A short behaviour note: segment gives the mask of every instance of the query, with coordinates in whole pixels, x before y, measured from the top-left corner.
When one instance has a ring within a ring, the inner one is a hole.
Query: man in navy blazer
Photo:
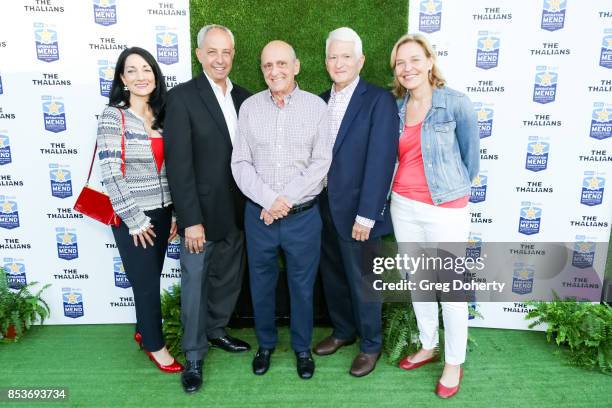
[[[316,345],[313,351],[319,355],[329,355],[360,338],[360,351],[353,361],[349,374],[359,377],[367,375],[375,368],[382,345],[381,295],[372,288],[372,260],[381,242],[381,236],[393,233],[387,201],[397,156],[399,119],[394,98],[388,91],[368,83],[358,76],[365,61],[360,37],[351,28],[343,27],[330,32],[326,42],[326,66],[333,83],[332,89],[320,95],[327,102],[330,122],[330,136],[334,139],[332,164],[328,173],[326,187],[319,198],[323,225],[320,270],[326,299],[333,328],[332,334]]]

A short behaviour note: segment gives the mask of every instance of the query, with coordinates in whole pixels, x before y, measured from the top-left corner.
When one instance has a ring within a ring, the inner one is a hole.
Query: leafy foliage
[[[16,333],[14,341],[19,340],[39,318],[41,325],[50,314],[50,310],[48,305],[41,297],[42,292],[51,285],[47,284],[33,294],[30,290],[39,283],[37,282],[32,282],[22,286],[16,291],[11,290],[8,286],[6,272],[5,268],[0,268],[0,335],[4,336],[8,332],[9,326],[13,326]]]
[[[556,295],[554,302],[528,302],[534,309],[526,315],[526,319],[536,319],[528,326],[531,328],[543,323],[547,324],[546,336],[548,342],[554,340],[557,346],[564,346],[570,364],[589,369],[597,369],[606,374],[612,375],[612,308],[605,303],[599,304],[584,302],[579,302],[573,299],[560,300]]]
[[[167,349],[168,349],[171,354],[177,356],[181,354],[181,343],[183,332],[180,316],[181,308],[181,302],[180,298],[181,294],[181,288],[179,283],[172,285],[168,290],[164,290],[161,296],[161,304],[163,324],[163,331]]]

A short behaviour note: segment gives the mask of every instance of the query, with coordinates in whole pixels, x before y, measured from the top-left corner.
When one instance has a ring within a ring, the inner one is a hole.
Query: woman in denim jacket
[[[426,39],[420,35],[405,35],[399,39],[392,50],[391,65],[394,71],[394,93],[399,99],[400,133],[398,167],[393,183],[390,210],[397,242],[467,242],[470,225],[468,206],[471,183],[479,172],[479,136],[476,116],[471,102],[466,95],[446,87],[436,63],[435,53]],[[447,302],[441,301],[445,331],[445,365],[435,393],[442,398],[449,398],[458,391],[462,375],[461,364],[465,361],[468,321],[468,308],[466,302]],[[413,302],[422,349],[400,361],[400,367],[407,370],[415,369],[436,359],[435,350],[438,340],[438,302]]]

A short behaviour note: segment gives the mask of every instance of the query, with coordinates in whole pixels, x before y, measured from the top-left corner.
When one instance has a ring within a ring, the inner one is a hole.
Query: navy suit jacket
[[[381,88],[360,79],[352,96],[340,127],[333,149],[333,157],[328,176],[328,194],[332,219],[340,237],[345,240],[351,240],[352,229],[357,215],[373,220],[375,224],[370,233],[370,238],[376,238],[393,232],[387,201],[396,162],[398,149],[397,131],[399,124],[397,105],[391,93]],[[328,103],[331,92],[329,89],[320,96]]]

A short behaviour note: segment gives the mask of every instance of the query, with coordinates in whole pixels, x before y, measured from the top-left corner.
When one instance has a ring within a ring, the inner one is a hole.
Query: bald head
[[[291,93],[295,86],[295,76],[299,73],[300,63],[292,46],[285,42],[280,40],[275,40],[268,43],[263,49],[261,55],[261,67],[264,78],[271,92],[278,96],[283,97]]]

